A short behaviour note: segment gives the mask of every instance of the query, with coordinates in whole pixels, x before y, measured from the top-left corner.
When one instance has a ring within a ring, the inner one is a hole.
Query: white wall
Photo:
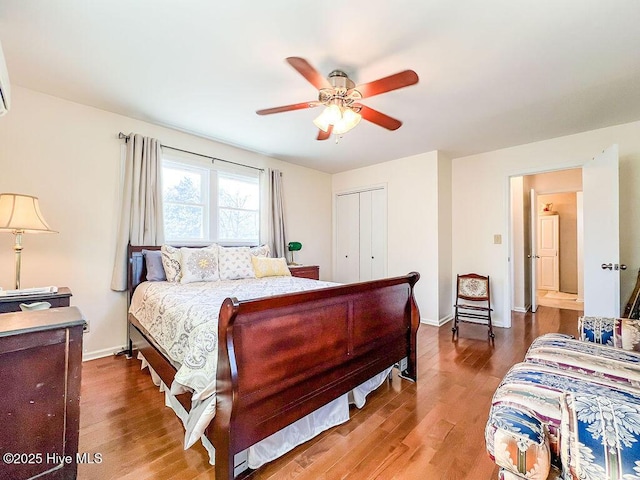
[[[451,166],[451,160],[441,152],[438,152],[438,204],[437,208],[438,216],[438,279],[439,301],[439,312],[438,317],[440,324],[451,318],[453,301],[453,284],[452,265],[451,261],[452,255],[452,203],[451,180],[452,169]]]
[[[109,288],[114,257],[117,225],[121,150],[123,142],[117,139],[118,132],[133,132],[158,138],[165,144],[254,166],[278,168],[283,172],[285,210],[289,239],[303,242],[303,250],[296,255],[297,262],[320,265],[321,278],[331,278],[331,176],[327,174],[191,135],[13,86],[11,112],[0,119],[0,191],[38,195],[43,214],[52,228],[61,233],[54,235],[24,235],[22,287],[52,285],[69,286],[73,292],[72,303],[79,307],[90,324],[90,331],[84,338],[85,358],[108,354],[124,346],[126,335],[126,293],[113,292]],[[13,235],[0,232],[0,286],[12,289],[14,276]]]
[[[640,263],[640,219],[636,213],[640,200],[640,121],[627,124],[606,128],[476,155],[453,159],[452,185],[453,197],[453,272],[474,271],[490,274],[492,281],[492,294],[496,325],[503,325],[510,320],[510,301],[508,285],[509,271],[508,261],[509,251],[508,231],[509,219],[509,177],[566,168],[579,167],[611,144],[618,143],[620,150],[620,261],[629,267],[621,276],[621,302],[625,303],[633,288]],[[505,241],[500,245],[493,244],[493,234],[502,234]]]
[[[450,249],[450,234],[446,232],[448,219],[439,219],[439,204],[445,211],[450,210],[450,200],[446,200],[450,185],[450,163],[445,157],[439,157],[438,152],[430,152],[336,174],[332,176],[333,194],[364,187],[387,183],[388,217],[388,251],[387,260],[389,276],[403,275],[416,270],[422,276],[415,289],[415,295],[420,311],[422,321],[433,324],[441,324],[439,267],[441,263],[449,267],[444,273],[450,277],[450,260],[444,257]],[[446,243],[442,259],[439,255],[439,241]],[[442,309],[450,314],[451,295],[449,294],[445,304],[450,306]],[[447,182],[441,191],[439,181]],[[442,226],[442,238],[438,235]],[[445,285],[445,289],[451,286]]]

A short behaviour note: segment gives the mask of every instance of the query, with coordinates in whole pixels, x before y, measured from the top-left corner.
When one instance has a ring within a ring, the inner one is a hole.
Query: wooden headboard
[[[130,300],[137,286],[141,283],[146,280],[147,272],[142,250],[159,250],[161,246],[136,246],[128,245],[128,265],[127,286]]]

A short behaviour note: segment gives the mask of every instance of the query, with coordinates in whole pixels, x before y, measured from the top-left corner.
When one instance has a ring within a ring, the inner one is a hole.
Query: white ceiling
[[[640,1],[636,0],[392,0],[353,0],[334,2],[287,0],[216,2],[209,0],[0,0],[0,37],[13,84],[151,122],[169,126],[327,172],[335,172],[438,149],[454,158],[640,119]],[[410,68],[420,76],[420,84],[368,99],[363,103],[405,122],[393,133],[364,121],[338,141],[315,141],[317,131],[311,122],[319,112],[318,108],[264,116],[255,115],[255,110],[316,99],[317,91],[283,60],[291,55],[305,58],[323,74],[342,67],[359,84]]]

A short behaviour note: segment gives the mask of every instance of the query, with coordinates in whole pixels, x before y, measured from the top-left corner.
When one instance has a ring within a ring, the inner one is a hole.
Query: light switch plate
[[[494,234],[494,244],[502,244],[502,238],[501,234]]]

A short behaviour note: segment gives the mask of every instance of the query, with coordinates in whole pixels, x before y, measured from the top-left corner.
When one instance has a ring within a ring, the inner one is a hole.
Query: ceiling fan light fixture
[[[342,120],[342,112],[339,106],[334,104],[331,104],[325,108],[323,112],[313,121],[314,125],[320,129],[326,132],[328,131],[330,125],[335,125]]]
[[[340,135],[345,133],[357,126],[363,116],[349,108],[345,108],[343,111],[341,120],[337,122],[334,126],[333,133]]]

